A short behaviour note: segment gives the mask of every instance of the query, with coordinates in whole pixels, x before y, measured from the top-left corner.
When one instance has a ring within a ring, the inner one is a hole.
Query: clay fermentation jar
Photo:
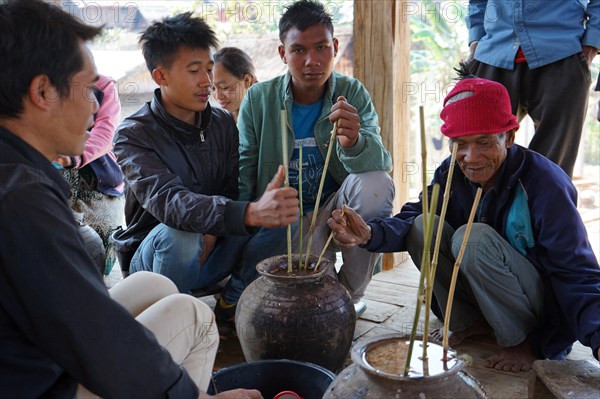
[[[355,325],[355,312],[349,293],[331,274],[331,264],[325,260],[319,265],[318,272],[313,272],[317,258],[312,256],[307,270],[298,271],[298,255],[292,255],[293,273],[288,273],[287,254],[266,259],[257,265],[257,269],[261,276],[247,287],[240,298],[236,311],[236,329],[246,361],[254,361],[262,359],[289,359],[310,362],[324,367],[335,372],[341,368],[351,346]]]
[[[351,353],[353,364],[342,371],[328,388],[322,399],[348,399],[417,398],[422,399],[437,398],[485,399],[485,394],[477,381],[463,371],[465,365],[464,361],[457,359],[454,351],[450,350],[446,364],[441,360],[443,352],[442,347],[428,342],[428,361],[424,364],[421,359],[422,355],[422,341],[416,341],[414,345],[409,375],[404,377],[404,368],[409,339],[399,334],[391,334],[368,338],[356,344]]]

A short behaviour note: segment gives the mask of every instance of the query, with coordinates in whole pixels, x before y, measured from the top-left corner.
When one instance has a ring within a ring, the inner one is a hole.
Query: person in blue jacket
[[[528,115],[534,120],[535,133],[529,144],[529,148],[542,154],[559,165],[571,177],[577,156],[586,115],[591,79],[590,66],[600,47],[600,0],[559,1],[537,0],[469,0],[469,13],[466,19],[468,28],[470,53],[469,58],[473,60],[472,71],[476,76],[502,83],[507,89],[511,98],[512,110],[519,120]]]
[[[459,81],[444,100],[442,133],[450,139],[450,147],[457,146],[457,167],[454,171],[434,287],[436,301],[431,307],[437,315],[446,307],[453,266],[461,244],[477,188],[481,187],[483,192],[460,269],[451,313],[449,342],[452,347],[471,335],[494,333],[501,350],[487,360],[486,367],[512,372],[529,370],[535,358],[565,359],[576,340],[592,348],[595,358],[600,357],[600,268],[589,242],[584,224],[577,210],[577,192],[566,173],[542,155],[513,143],[519,123],[512,114],[508,93],[501,84],[480,78],[469,77]],[[408,251],[415,263],[419,265],[423,249],[422,202],[406,203],[396,216],[365,221],[349,208],[334,211],[328,223],[338,244],[347,247],[358,245],[371,251],[382,252]],[[436,182],[444,193],[450,162],[449,157],[436,170],[428,192]],[[431,332],[433,339],[442,340],[442,333],[438,330]],[[441,203],[436,210],[439,216]]]

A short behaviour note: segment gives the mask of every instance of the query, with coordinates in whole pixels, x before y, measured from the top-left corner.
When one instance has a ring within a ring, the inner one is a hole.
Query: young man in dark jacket
[[[253,226],[282,227],[297,220],[299,209],[296,189],[279,188],[284,178],[282,167],[276,174],[266,193],[255,202],[238,201],[238,132],[232,116],[224,110],[211,107],[208,101],[212,85],[212,68],[214,63],[211,52],[218,44],[214,31],[200,18],[192,17],[191,13],[183,13],[152,24],[140,38],[147,66],[159,88],[151,101],[121,123],[116,132],[115,152],[126,179],[126,217],[127,229],[114,235],[122,264],[132,272],[144,270],[162,274],[173,280],[181,292],[210,287],[233,272],[239,277],[229,281],[243,284],[255,275],[254,264],[242,269],[240,260],[243,249]],[[226,292],[240,290],[244,287],[227,287]]]
[[[600,269],[587,237],[585,227],[577,210],[577,193],[569,178],[557,165],[535,152],[514,144],[515,131],[519,125],[512,114],[507,91],[501,84],[483,79],[469,78],[458,82],[444,101],[442,133],[450,138],[450,146],[457,146],[457,164],[452,181],[452,193],[449,201],[434,288],[437,304],[443,310],[446,306],[453,265],[465,233],[465,229],[477,188],[482,187],[483,194],[461,266],[450,321],[449,345],[455,345],[472,335],[494,332],[498,343],[503,349],[488,360],[487,366],[506,371],[528,370],[535,358],[565,359],[575,339],[592,348],[595,358],[600,357]],[[408,251],[416,264],[420,264],[423,247],[422,203],[406,203],[399,214],[385,219],[372,219],[365,223],[353,210],[347,209],[343,216],[336,209],[328,223],[340,244],[347,246],[359,245],[371,251],[383,252]],[[440,192],[444,192],[451,159],[446,159],[436,171],[429,193],[434,183],[440,184]],[[431,334],[438,340],[443,338],[439,330]]]
[[[0,396],[10,398],[72,398],[88,390],[106,398],[207,398],[200,390],[208,387],[219,340],[212,313],[204,303],[188,295],[179,294],[169,279],[150,273],[141,273],[119,284],[108,292],[98,270],[87,253],[68,203],[70,186],[50,162],[60,156],[74,156],[82,154],[98,104],[92,94],[98,77],[91,53],[84,43],[100,34],[100,29],[83,24],[55,6],[40,0],[7,0],[0,4],[0,199]],[[236,390],[220,394],[220,398],[261,398],[257,391]]]

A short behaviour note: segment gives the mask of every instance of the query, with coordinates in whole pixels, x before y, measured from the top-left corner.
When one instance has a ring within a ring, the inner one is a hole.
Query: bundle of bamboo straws
[[[427,154],[425,133],[424,110],[422,105],[419,110],[420,116],[422,159],[422,202],[424,233],[424,248],[421,261],[420,276],[416,308],[404,372],[404,376],[408,376],[410,369],[410,363],[420,315],[421,307],[425,302],[425,321],[423,339],[423,352],[422,356],[423,362],[427,362],[427,340],[429,328],[430,309],[442,235],[447,207],[449,201],[452,178],[456,161],[457,146],[453,146],[449,169],[440,214],[438,220],[438,225],[432,261],[430,251],[440,186],[436,183],[433,187],[431,205],[429,207],[426,162]],[[471,211],[462,243],[454,265],[447,305],[444,318],[443,337],[443,359],[445,365],[448,360],[448,345],[449,325],[454,294],[458,274],[475,215],[482,193],[482,189],[478,188]]]
[[[303,250],[302,246],[303,238],[303,225],[302,221],[303,209],[302,186],[303,150],[302,144],[299,148],[298,186],[300,207],[300,228],[299,266],[299,270],[307,270],[310,254],[313,236],[316,224],[322,192],[331,155],[335,142],[338,123],[336,121],[333,127],[325,160],[316,200],[310,226],[305,258],[303,263]],[[281,131],[282,153],[282,159],[285,171],[285,178],[284,183],[285,187],[289,187],[289,164],[288,147],[287,124],[287,116],[285,110],[281,110]],[[291,225],[288,225],[287,232],[288,273],[292,273],[292,242]],[[332,239],[334,233],[331,233],[328,238],[321,252],[314,269],[316,273],[324,255]]]
[[[407,377],[410,370],[410,363],[418,326],[422,304],[425,303],[425,322],[423,338],[423,361],[427,362],[427,339],[429,327],[430,310],[435,276],[438,260],[442,234],[449,197],[453,173],[456,160],[457,147],[453,146],[449,169],[439,218],[432,260],[430,251],[439,194],[439,184],[434,184],[431,195],[431,206],[429,205],[426,162],[427,156],[424,114],[424,109],[422,105],[419,110],[420,117],[422,168],[422,201],[424,232],[424,248],[421,264],[417,303],[404,372]],[[300,213],[300,243],[299,270],[307,270],[313,235],[317,218],[320,200],[333,147],[335,142],[337,129],[337,123],[335,121],[331,135],[310,227],[305,259],[303,263],[302,237],[303,233],[302,218],[303,211],[302,206],[302,146],[299,147],[299,177]],[[447,363],[448,347],[449,323],[457,277],[476,212],[482,193],[482,189],[478,188],[471,210],[462,244],[454,265],[447,305],[444,318],[443,337],[443,362]],[[289,167],[287,127],[287,116],[285,110],[281,110],[282,159],[285,170],[285,186],[289,188]],[[292,273],[292,253],[291,226],[288,225],[287,236],[288,272]],[[315,273],[333,237],[331,232],[315,266]]]

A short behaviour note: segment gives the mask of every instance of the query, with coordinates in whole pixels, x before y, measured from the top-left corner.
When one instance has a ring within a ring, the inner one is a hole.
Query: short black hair
[[[227,71],[240,80],[244,79],[245,75],[250,75],[255,82],[256,78],[255,69],[252,61],[249,55],[239,48],[233,47],[225,47],[222,48],[214,54],[214,59],[215,63],[220,62]]]
[[[55,86],[61,98],[68,95],[72,77],[83,68],[84,62],[80,47],[80,42],[91,40],[102,32],[102,27],[94,27],[83,23],[55,5],[39,0],[5,0],[0,2],[0,117],[17,118],[24,110],[23,100],[28,93],[31,82],[37,75],[46,75],[51,83]]]
[[[322,24],[326,26],[333,36],[334,31],[332,17],[321,3],[310,0],[300,0],[287,7],[279,22],[279,37],[281,42],[284,43],[285,37],[288,31],[295,28],[302,32],[313,26]]]
[[[141,35],[139,41],[142,45],[142,49],[146,64],[151,73],[159,65],[168,68],[171,66],[179,50],[183,47],[188,47],[192,49],[201,49],[209,51],[218,48],[219,42],[213,29],[200,17],[193,17],[191,12],[185,12],[172,17],[168,17],[151,25]]]

